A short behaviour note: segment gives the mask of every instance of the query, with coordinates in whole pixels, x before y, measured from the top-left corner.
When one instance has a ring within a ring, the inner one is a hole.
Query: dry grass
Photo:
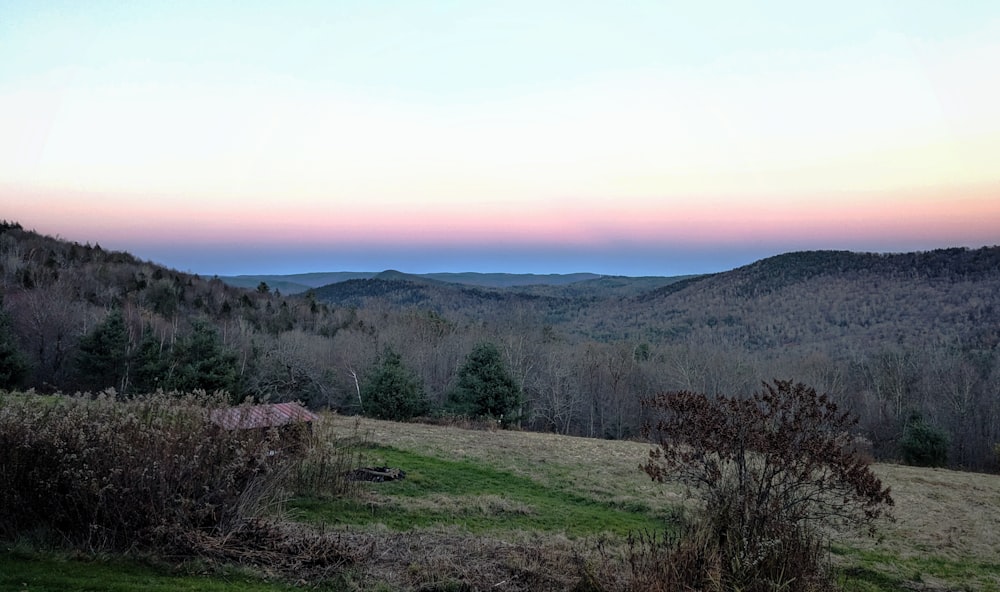
[[[666,510],[684,499],[681,491],[656,485],[637,468],[649,452],[649,445],[641,442],[611,441],[524,432],[465,430],[447,427],[370,420],[333,416],[326,419],[324,428],[336,433],[360,429],[370,442],[449,460],[472,460],[595,500],[637,505],[656,511]],[[951,582],[926,574],[919,576],[905,573],[912,559],[994,564],[1000,561],[1000,476],[881,464],[875,470],[892,491],[896,502],[894,522],[880,524],[881,541],[860,534],[839,538],[844,545],[859,552],[873,551],[901,560],[895,565],[879,565],[894,577],[924,590],[980,589],[961,580]],[[385,538],[396,539],[390,555],[400,553],[414,561],[409,576],[425,573],[445,573],[465,582],[464,569],[478,570],[480,577],[501,565],[497,573],[511,573],[511,565],[523,561],[546,561],[561,566],[564,574],[581,572],[573,563],[591,557],[592,541],[570,541],[549,535],[527,535],[519,542],[468,536],[452,530],[419,530]],[[512,511],[497,500],[441,496],[402,502],[455,513]],[[392,581],[390,565],[375,563],[372,574]],[[838,561],[848,565],[857,560],[851,553]],[[525,545],[537,545],[538,552],[524,554]],[[910,580],[917,577],[923,578],[919,584]],[[512,510],[530,512],[531,507]],[[478,565],[461,569],[458,565]]]
[[[978,560],[1000,562],[1000,475],[959,472],[945,469],[921,468],[898,465],[877,464],[876,471],[886,484],[891,486],[896,505],[894,512],[897,521],[882,527],[886,540],[900,557],[923,557],[929,555],[951,560]],[[858,539],[850,542],[863,548],[873,545],[870,540]]]
[[[370,442],[449,460],[474,460],[503,471],[530,478],[544,485],[571,489],[574,493],[597,500],[623,504],[637,502],[656,510],[670,508],[682,500],[681,491],[664,488],[652,482],[638,467],[645,459],[650,448],[647,443],[593,439],[532,432],[467,430],[413,423],[399,423],[374,420],[332,415],[324,423],[325,428],[339,434],[358,428]]]
[[[417,498],[396,498],[391,503],[409,511],[446,513],[457,516],[469,515],[488,516],[511,516],[518,515],[527,516],[536,514],[537,510],[528,504],[506,499],[500,496],[488,494],[461,496],[439,494],[430,496]]]
[[[1000,591],[1000,476],[939,469],[878,464],[875,471],[891,488],[896,504],[894,509],[895,521],[880,528],[883,540],[879,542],[859,536],[841,541],[853,550],[837,561],[844,566],[861,565],[902,582],[905,589],[928,591],[974,590]]]
[[[541,537],[532,533],[520,533],[517,537],[500,539],[473,535],[453,527],[436,527],[404,533],[377,530],[356,534],[357,545],[369,548],[368,561],[345,577],[349,588],[359,590],[455,590],[554,591],[571,590],[579,584],[581,570],[580,543],[555,536]]]

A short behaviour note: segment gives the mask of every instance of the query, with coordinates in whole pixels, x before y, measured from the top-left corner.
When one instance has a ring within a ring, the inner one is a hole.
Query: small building
[[[288,403],[266,404],[217,409],[210,411],[210,421],[224,430],[261,430],[276,428],[285,442],[294,448],[303,443],[305,436],[312,432],[312,422],[320,420],[319,416],[313,413],[296,402]]]

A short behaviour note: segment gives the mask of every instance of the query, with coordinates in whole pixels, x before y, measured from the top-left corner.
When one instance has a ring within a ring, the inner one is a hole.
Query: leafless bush
[[[660,417],[644,429],[658,444],[642,468],[655,482],[677,481],[701,495],[703,508],[681,538],[671,544],[651,545],[647,540],[633,546],[635,558],[648,567],[636,571],[636,578],[651,580],[636,589],[658,590],[661,579],[671,583],[668,588],[767,590],[777,589],[822,590],[830,586],[824,574],[821,528],[832,526],[872,526],[893,502],[890,495],[858,452],[851,432],[856,420],[814,389],[787,381],[776,381],[749,398],[710,397],[690,392],[663,393],[643,403]],[[676,566],[664,569],[661,560]]]

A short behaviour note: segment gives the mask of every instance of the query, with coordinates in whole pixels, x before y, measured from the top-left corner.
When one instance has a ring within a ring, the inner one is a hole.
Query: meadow
[[[860,533],[837,538],[831,549],[833,562],[845,590],[1000,590],[1000,476],[878,463],[875,471],[892,489],[895,502],[894,521],[882,523],[875,539]],[[429,459],[460,472],[450,478],[473,480],[479,476],[460,471],[465,466],[485,467],[519,484],[526,480],[573,506],[596,504],[610,511],[616,509],[649,521],[639,528],[661,528],[685,498],[681,490],[655,484],[637,468],[649,452],[649,445],[641,442],[600,440],[531,432],[470,430],[413,423],[399,423],[332,415],[322,428],[335,434],[359,431],[371,445],[390,448],[388,453],[379,447],[368,452],[373,463],[386,462],[407,471],[407,459]],[[512,506],[521,519],[499,520],[485,529],[483,497],[454,491],[454,484],[430,481],[419,466],[412,473],[418,484],[398,488],[396,483],[366,484],[360,496],[371,508],[363,523],[382,533],[385,528],[420,533],[432,540],[434,530],[416,520],[408,526],[396,519],[401,509],[418,507],[430,514],[450,514],[451,524],[465,530],[469,515],[480,517],[471,530],[502,540],[521,541],[528,537],[559,551],[568,544],[585,557],[603,536],[612,535],[609,544],[625,548],[620,529],[610,521],[593,528],[569,521],[557,527],[517,488],[497,493],[497,514]],[[299,518],[311,519],[316,516],[307,513]]]
[[[8,538],[0,550],[0,590],[286,590],[303,587],[327,590],[630,590],[643,562],[676,527],[679,513],[690,501],[679,488],[655,484],[639,468],[651,447],[640,441],[606,440],[492,428],[489,424],[439,425],[394,422],[324,413],[301,463],[284,474],[284,493],[266,497],[265,519],[280,526],[277,533],[257,526],[232,528],[222,539],[204,539],[195,552],[165,551],[155,545],[112,550],[93,537],[69,545],[32,531]],[[836,534],[828,551],[840,589],[866,591],[927,590],[1000,590],[1000,476],[880,463],[874,469],[894,493],[894,520],[880,523],[876,538],[858,533]],[[402,479],[383,482],[339,481],[339,487],[326,487],[331,471],[342,472],[346,466],[398,468],[406,473]],[[8,398],[7,409],[38,410],[44,418],[61,405],[60,397]],[[79,403],[73,412],[95,418],[101,409],[121,417],[113,400]],[[246,542],[263,534],[272,538],[257,546]],[[174,454],[184,454],[180,439],[173,444]],[[96,473],[96,456],[86,464]],[[328,558],[340,557],[332,568]]]

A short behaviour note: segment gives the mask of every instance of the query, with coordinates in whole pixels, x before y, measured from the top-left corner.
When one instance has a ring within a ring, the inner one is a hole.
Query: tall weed
[[[277,433],[272,430],[223,430],[208,422],[208,408],[224,404],[223,398],[197,395],[181,396],[159,394],[130,401],[117,401],[109,395],[50,398],[42,400],[32,395],[0,394],[0,500],[0,535],[8,538],[39,530],[52,532],[68,542],[98,548],[123,548],[164,545],[183,532],[198,531],[213,534],[227,533],[260,516],[280,497],[282,480],[289,469],[290,457],[281,453]]]
[[[320,499],[349,496],[357,493],[359,481],[349,478],[352,471],[361,465],[364,449],[368,447],[366,435],[361,432],[360,423],[356,420],[352,432],[345,435],[337,435],[328,423],[321,423],[313,428],[309,438],[305,440],[302,454],[297,457],[291,467],[288,475],[287,486],[294,495]]]
[[[682,521],[676,533],[632,533],[623,547],[612,549],[605,547],[598,549],[602,560],[591,575],[595,588],[607,592],[667,592],[693,590],[708,592],[724,592],[738,590],[742,592],[830,592],[834,589],[823,549],[818,538],[805,531],[788,532],[769,537],[756,533],[742,533],[723,529],[699,517],[691,521]]]

